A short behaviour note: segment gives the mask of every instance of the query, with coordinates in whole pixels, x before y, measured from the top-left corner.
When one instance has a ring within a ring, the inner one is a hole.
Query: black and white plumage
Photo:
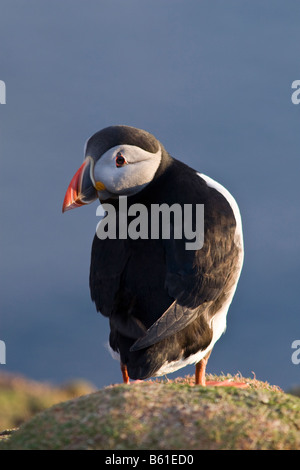
[[[208,357],[214,345],[226,329],[226,316],[235,292],[243,262],[243,241],[241,217],[237,204],[229,192],[221,185],[176,159],[172,158],[157,139],[146,131],[127,126],[111,126],[96,133],[87,141],[84,162],[70,183],[63,205],[63,211],[91,202],[99,198],[100,202],[111,203],[118,209],[118,198],[126,195],[128,208],[134,204],[139,203],[150,209],[152,204],[204,204],[204,244],[200,250],[187,250],[184,237],[180,240],[171,235],[170,239],[109,239],[101,240],[95,235],[92,248],[90,272],[90,292],[98,311],[109,318],[110,326],[109,344],[114,354],[120,358],[124,381],[128,381],[128,376],[133,379],[144,379],[169,373],[189,364],[196,364],[196,383],[205,384],[205,368]]]

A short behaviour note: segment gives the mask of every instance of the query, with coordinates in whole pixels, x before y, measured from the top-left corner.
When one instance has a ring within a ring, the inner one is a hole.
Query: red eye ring
[[[121,152],[118,152],[116,156],[115,163],[116,161],[116,167],[121,167],[126,163],[126,159],[125,158],[122,154]]]

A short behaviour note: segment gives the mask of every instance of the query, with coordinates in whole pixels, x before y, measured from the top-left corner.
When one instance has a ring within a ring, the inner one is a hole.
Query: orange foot
[[[244,382],[234,382],[233,380],[229,379],[228,380],[220,381],[208,381],[206,382],[206,386],[223,386],[239,388],[248,388],[249,386],[250,385]]]
[[[134,380],[130,382],[130,381],[126,365],[125,365],[121,363],[121,370],[123,379],[123,383],[126,384],[130,384],[143,382],[143,380]]]

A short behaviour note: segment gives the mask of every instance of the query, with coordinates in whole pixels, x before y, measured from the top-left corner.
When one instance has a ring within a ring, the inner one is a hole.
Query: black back
[[[179,161],[171,158],[163,148],[163,158],[159,169],[154,179],[142,192],[127,199],[128,205],[138,202],[143,204],[150,209],[151,204],[205,204],[204,245],[201,250],[191,251],[185,249],[186,239],[149,240],[100,240],[95,236],[92,248],[90,275],[90,284],[91,296],[96,305],[98,311],[109,318],[111,327],[110,342],[112,349],[120,353],[121,361],[127,365],[129,376],[134,379],[144,379],[153,375],[165,363],[194,354],[207,348],[212,338],[210,320],[226,300],[229,291],[236,281],[236,263],[239,251],[234,243],[234,236],[236,223],[232,209],[226,199],[216,190],[209,187],[204,180],[195,171]],[[156,151],[156,143],[153,141],[142,147],[149,151]],[[111,143],[109,135],[103,148]],[[133,133],[131,142],[135,142],[136,135]]]

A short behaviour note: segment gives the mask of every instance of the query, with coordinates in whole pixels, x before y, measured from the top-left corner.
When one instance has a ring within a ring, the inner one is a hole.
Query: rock
[[[111,386],[90,394],[52,406],[25,423],[7,439],[0,444],[0,449],[65,450],[128,450],[149,449],[161,450],[232,449],[291,450],[300,448],[300,401],[298,397],[287,394],[274,387],[249,379],[249,385],[247,389],[228,387],[211,387],[191,386],[188,380],[169,382],[150,381]]]

